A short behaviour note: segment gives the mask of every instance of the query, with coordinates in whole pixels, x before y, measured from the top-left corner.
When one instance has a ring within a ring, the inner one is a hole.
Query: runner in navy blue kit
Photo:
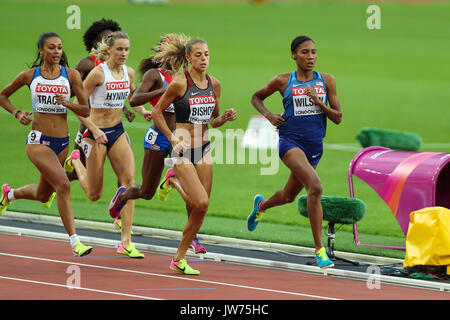
[[[158,188],[164,167],[164,160],[171,151],[172,147],[171,143],[159,129],[155,123],[149,127],[144,138],[144,146],[145,152],[142,167],[142,183],[135,183],[127,188],[123,187],[119,188],[110,203],[109,208],[112,216],[116,216],[128,200],[142,198],[148,200],[152,199],[158,189],[159,200],[165,201],[170,191],[170,187],[162,189]],[[152,108],[154,108],[169,84],[176,75],[181,66],[180,64],[172,65],[169,56],[162,57],[158,62],[154,56],[145,59],[141,62],[139,70],[142,75],[142,80],[136,89],[130,100],[130,105],[133,106],[143,105],[149,102]],[[158,45],[153,50],[157,53],[161,51],[160,47],[170,43],[174,46],[184,46],[186,43],[186,39],[183,35],[173,34],[168,34],[163,37]],[[175,131],[175,117],[173,104],[165,110],[163,115],[170,130]],[[190,248],[196,253],[206,253],[206,248],[200,244],[199,240],[196,238],[190,243]],[[169,169],[164,180],[175,182],[176,178],[174,178],[173,169]],[[119,216],[115,221],[115,225],[118,229],[121,224]]]
[[[323,212],[321,206],[322,186],[318,175],[315,170],[322,156],[323,150],[323,138],[325,137],[327,117],[337,125],[342,121],[342,114],[337,94],[334,76],[330,74],[322,74],[314,70],[317,54],[316,46],[312,39],[306,36],[299,36],[292,41],[291,48],[292,57],[296,63],[297,70],[291,73],[277,75],[253,95],[251,101],[254,107],[274,125],[279,129],[279,155],[281,159],[292,172],[285,186],[266,200],[261,194],[254,197],[253,208],[247,220],[248,229],[252,231],[256,228],[264,212],[270,208],[293,202],[304,186],[307,192],[307,208],[316,250],[316,260],[320,268],[334,267],[334,263],[329,259],[321,240],[321,236]],[[283,115],[274,114],[267,109],[263,101],[276,92],[279,92],[283,98],[283,104],[285,111]]]
[[[191,40],[183,47],[163,46],[161,54],[175,53],[176,60],[182,62],[186,68],[189,64],[189,70],[174,79],[169,85],[153,111],[153,118],[159,129],[173,145],[172,156],[177,159],[173,169],[177,179],[177,183],[174,187],[179,191],[185,202],[188,213],[188,217],[178,249],[170,264],[170,269],[186,274],[196,275],[201,272],[190,267],[185,260],[185,255],[192,241],[200,229],[209,206],[209,198],[212,186],[212,162],[208,128],[209,123],[214,128],[236,119],[236,112],[232,109],[228,109],[220,116],[219,103],[221,95],[221,89],[219,81],[205,73],[209,66],[209,51],[207,43],[201,39],[196,38]],[[174,133],[168,126],[163,115],[164,111],[173,103],[175,111],[176,129]]]
[[[22,72],[0,92],[0,105],[12,114],[23,125],[33,124],[26,141],[26,151],[29,158],[40,172],[40,179],[38,184],[31,184],[15,189],[6,184],[2,186],[0,201],[0,215],[2,215],[11,202],[17,199],[23,199],[39,201],[43,203],[48,202],[55,191],[57,195],[57,207],[65,229],[68,234],[74,255],[79,256],[85,255],[91,252],[92,247],[83,245],[76,234],[73,211],[70,202],[70,183],[62,166],[68,152],[69,142],[69,131],[67,121],[68,109],[80,116],[88,116],[90,111],[87,98],[83,89],[82,81],[79,72],[68,67],[67,57],[64,52],[61,38],[53,32],[46,32],[40,36],[37,44],[38,50],[38,56],[31,68]],[[22,111],[14,106],[8,98],[23,86],[28,86],[31,93],[33,112]],[[69,102],[73,93],[76,97],[77,103]]]

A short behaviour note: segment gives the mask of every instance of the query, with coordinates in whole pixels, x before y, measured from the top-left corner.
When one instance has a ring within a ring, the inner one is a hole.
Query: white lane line
[[[59,287],[63,287],[68,289],[81,290],[99,293],[109,294],[129,297],[150,300],[163,300],[161,299],[146,296],[142,296],[136,295],[117,292],[101,290],[89,288],[79,287],[73,287],[71,286],[54,283],[38,281],[26,279],[1,276],[0,275],[0,279],[4,279],[8,280],[24,282],[42,285],[52,286]]]
[[[310,298],[322,299],[327,300],[341,300],[337,298],[328,297],[324,296],[312,295],[303,293],[293,292],[271,289],[256,287],[220,282],[198,279],[184,277],[180,277],[162,274],[133,270],[118,268],[96,265],[73,262],[64,261],[51,259],[20,255],[5,253],[0,252],[0,255],[12,257],[19,258],[49,262],[81,266],[116,271],[146,275],[181,280],[203,283],[233,287],[268,292],[299,296]]]

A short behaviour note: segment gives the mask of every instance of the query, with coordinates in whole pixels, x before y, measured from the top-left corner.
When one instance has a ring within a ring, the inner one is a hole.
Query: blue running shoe
[[[316,261],[318,266],[323,269],[330,268],[334,267],[334,263],[332,261],[328,256],[324,247],[323,247],[318,251],[316,253]]]
[[[259,222],[263,214],[264,213],[259,211],[259,206],[261,202],[264,198],[262,195],[259,194],[255,196],[253,205],[253,209],[247,219],[247,226],[249,231],[253,231],[255,229]]]

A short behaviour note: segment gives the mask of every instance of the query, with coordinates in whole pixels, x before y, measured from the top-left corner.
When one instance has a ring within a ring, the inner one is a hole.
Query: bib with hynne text
[[[115,109],[124,107],[125,101],[128,97],[130,93],[130,83],[128,75],[128,71],[125,65],[122,65],[124,75],[122,79],[117,80],[113,77],[106,63],[100,65],[103,70],[104,74],[104,81],[102,85],[96,87],[93,91],[90,97],[90,102],[91,108]]]

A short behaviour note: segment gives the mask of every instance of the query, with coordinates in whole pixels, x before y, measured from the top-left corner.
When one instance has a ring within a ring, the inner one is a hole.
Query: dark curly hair
[[[86,31],[83,36],[83,41],[87,51],[89,52],[92,50],[95,39],[97,38],[99,34],[106,30],[110,30],[113,32],[117,31],[121,31],[121,28],[118,23],[110,19],[108,19],[102,18],[101,20],[97,21],[94,22]]]

